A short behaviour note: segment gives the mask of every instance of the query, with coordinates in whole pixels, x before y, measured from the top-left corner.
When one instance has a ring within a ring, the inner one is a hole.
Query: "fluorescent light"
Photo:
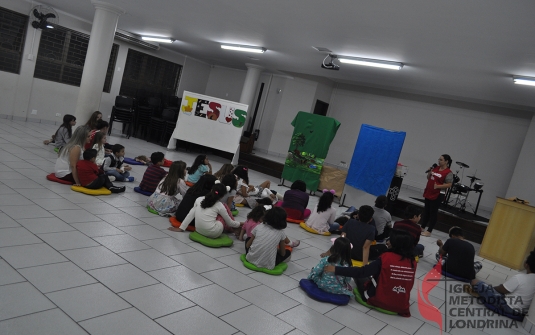
[[[513,76],[514,83],[517,84],[524,85],[535,86],[535,77],[514,76]]]
[[[265,48],[261,47],[242,45],[222,44],[221,44],[221,48],[224,49],[231,50],[248,52],[259,53],[263,53],[267,50]]]
[[[53,29],[54,27],[55,26],[49,25],[47,25],[46,28]]]
[[[174,39],[162,37],[152,37],[142,36],[142,40],[149,41],[159,42],[164,43],[172,43],[176,40]]]
[[[342,56],[338,56],[339,61],[342,63],[352,64],[365,66],[376,67],[395,70],[399,70],[403,67],[403,63],[380,60],[371,59],[355,57]]]

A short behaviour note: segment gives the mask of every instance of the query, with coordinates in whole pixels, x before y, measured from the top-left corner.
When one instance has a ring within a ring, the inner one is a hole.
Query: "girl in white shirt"
[[[332,203],[333,203],[335,190],[330,190],[324,189],[322,195],[319,200],[318,204],[314,208],[310,216],[306,222],[307,226],[315,230],[319,233],[323,233],[328,231],[331,232],[338,230],[341,226],[335,222],[336,216],[336,210],[331,207]]]
[[[182,161],[176,161],[171,164],[168,174],[161,180],[153,194],[148,198],[147,203],[148,207],[158,212],[159,216],[169,216],[175,213],[180,203],[188,188],[188,187],[185,183],[184,178],[186,174],[186,163]]]
[[[107,139],[106,134],[105,132],[97,132],[94,137],[92,149],[98,150],[97,151],[97,156],[95,161],[96,165],[100,168],[102,165],[104,161],[105,157],[105,149],[104,145],[105,145]]]
[[[246,166],[239,165],[231,172],[236,176],[238,181],[237,194],[234,198],[235,204],[241,204],[249,206],[251,208],[255,208],[257,204],[257,198],[270,197],[274,202],[277,198],[276,195],[271,192],[269,188],[270,186],[270,181],[266,180],[259,185],[255,186],[249,184],[248,169]]]
[[[218,238],[225,231],[231,231],[234,229],[240,228],[241,224],[230,217],[228,210],[219,200],[226,194],[229,188],[220,183],[216,183],[211,190],[205,197],[199,197],[195,202],[194,206],[190,211],[182,223],[178,231],[185,231],[186,229],[193,219],[195,219],[196,232],[210,238]]]

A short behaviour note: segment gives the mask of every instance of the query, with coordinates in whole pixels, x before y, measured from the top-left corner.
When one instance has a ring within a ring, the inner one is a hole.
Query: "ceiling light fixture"
[[[142,40],[149,41],[164,43],[172,43],[176,40],[174,39],[162,37],[156,37],[142,36]]]
[[[404,65],[403,63],[397,62],[388,61],[372,59],[362,58],[357,57],[341,56],[339,54],[338,58],[341,63],[353,64],[358,65],[382,68],[396,70],[400,70]]]
[[[257,53],[263,53],[268,49],[261,47],[250,46],[244,45],[222,44],[221,44],[221,48],[224,49],[238,51],[250,52]]]
[[[513,76],[513,80],[515,84],[534,86],[535,86],[535,77],[516,76]]]

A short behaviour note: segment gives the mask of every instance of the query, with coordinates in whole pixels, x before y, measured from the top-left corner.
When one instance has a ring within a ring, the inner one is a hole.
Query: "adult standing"
[[[423,214],[421,220],[422,236],[430,236],[433,229],[437,221],[438,211],[440,204],[444,199],[446,189],[451,187],[453,180],[453,175],[450,169],[452,161],[450,155],[444,154],[438,158],[438,166],[430,168],[427,173],[427,184],[423,194],[425,205]],[[428,227],[427,231],[424,230]]]
[[[68,143],[60,150],[55,166],[54,172],[56,177],[63,180],[72,182],[76,186],[81,186],[80,183],[77,172],[76,165],[80,159],[83,159],[83,151],[84,145],[90,141],[90,137],[89,128],[85,126],[81,126],[76,129]]]

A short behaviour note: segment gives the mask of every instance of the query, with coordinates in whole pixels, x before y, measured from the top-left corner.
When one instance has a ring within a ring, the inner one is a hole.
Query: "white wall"
[[[246,75],[246,71],[216,66],[212,66],[206,87],[205,95],[236,102],[239,102]]]
[[[12,73],[0,71],[0,93],[2,97],[0,100],[0,115],[12,115],[13,111],[13,107],[15,98],[16,88],[16,84],[19,78],[19,75]]]
[[[205,94],[207,82],[210,75],[211,70],[211,66],[209,64],[187,57],[185,61],[184,67],[181,76],[180,83],[178,89],[177,96],[181,98],[184,91],[188,91],[197,93],[201,94]]]
[[[403,184],[422,189],[426,186],[424,171],[443,154],[450,154],[454,162],[458,160],[469,165],[471,169],[466,169],[464,183],[470,184],[466,176],[476,174],[485,183],[481,206],[489,209],[493,207],[495,196],[505,196],[521,148],[531,119],[509,115],[503,115],[411,100],[395,98],[361,92],[349,86],[343,86],[334,90],[329,115],[342,123],[329,151],[326,162],[336,165],[341,161],[350,162],[361,125],[368,124],[392,130],[405,131],[407,135],[399,161],[410,168]],[[454,163],[452,167],[454,171],[459,167]]]
[[[0,72],[0,92],[3,97],[0,102],[0,113],[8,117],[28,117],[33,119],[49,121],[61,121],[64,114],[73,114],[75,109],[78,95],[79,87],[33,78],[33,71],[26,73],[22,71],[20,75],[3,72]],[[128,49],[132,49],[182,65],[184,64],[185,56],[164,48],[156,51],[141,48],[119,40],[113,41],[120,46],[110,93],[102,92],[100,108],[105,118],[109,117],[115,98],[119,94],[120,86]],[[189,63],[192,69],[184,67],[182,72],[187,74],[179,84],[183,87],[190,86],[204,90],[209,70],[209,65],[189,59]],[[83,33],[90,34],[92,24],[78,19],[61,12],[61,25]],[[23,52],[23,66],[28,62],[34,62],[27,59],[28,54],[32,53],[36,57],[39,43],[39,34],[36,34],[34,47],[32,52],[31,43],[34,38],[34,29],[30,27],[27,31],[25,48]],[[0,0],[0,6],[22,13],[27,15],[32,7],[30,2],[7,0]],[[37,115],[31,115],[30,110],[37,110]],[[193,71],[199,73],[197,77],[190,75]],[[27,108],[25,101],[29,102],[27,112],[22,110]],[[62,116],[56,117],[56,113],[60,113]],[[85,122],[85,119],[78,122]]]
[[[506,194],[506,198],[513,197],[517,197],[524,200],[528,200],[532,206],[535,205],[535,179],[533,171],[533,166],[535,166],[535,151],[534,147],[535,143],[535,114],[531,121],[528,132],[526,136],[518,159],[516,162],[516,166],[508,189]]]
[[[334,89],[334,83],[328,79],[324,80],[318,81],[315,95],[313,99],[313,103],[312,107],[311,112],[313,112],[316,102],[316,99],[327,103],[330,103],[332,94]]]
[[[274,129],[283,95],[282,93],[286,91],[286,84],[288,79],[278,76],[272,75],[269,84],[265,88],[265,104],[262,111],[262,114],[258,116],[255,129],[260,129],[259,137],[254,146],[255,150],[258,150],[262,152],[268,152],[269,147],[271,142]],[[278,93],[279,89],[282,92]]]

